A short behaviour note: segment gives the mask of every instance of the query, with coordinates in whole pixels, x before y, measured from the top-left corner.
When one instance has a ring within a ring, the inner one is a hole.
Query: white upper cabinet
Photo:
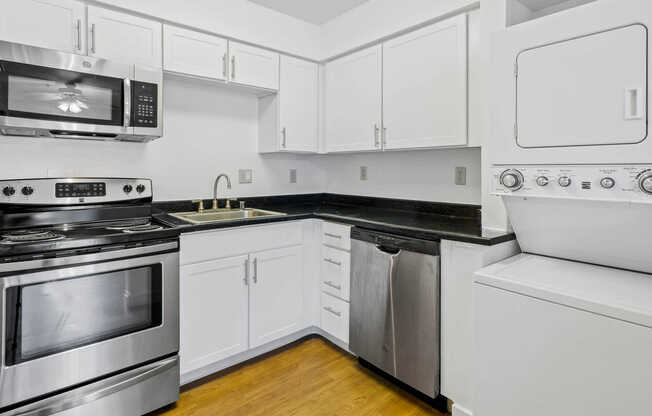
[[[228,43],[226,39],[164,24],[164,70],[176,73],[226,81],[228,75]]]
[[[85,35],[85,4],[71,0],[0,0],[0,40],[18,43],[81,54],[86,53]]]
[[[383,48],[383,109],[384,149],[424,148],[446,146],[462,146],[467,144],[467,15],[461,15],[402,36],[384,43]]]
[[[325,70],[325,136],[327,152],[344,152],[374,150],[381,150],[382,99],[381,95],[382,81],[382,48],[378,45],[327,63]]]
[[[229,54],[230,58],[229,67],[229,81],[235,83],[253,87],[275,90],[279,90],[279,54],[274,52],[251,46],[235,42],[229,42]]]
[[[96,57],[161,68],[162,64],[162,25],[158,22],[114,11],[88,5],[88,55]]]
[[[279,97],[280,103],[280,150],[299,152],[318,152],[318,97],[319,83],[318,64],[285,56],[281,56],[280,89]]]
[[[303,269],[302,246],[295,246],[256,253],[249,255],[252,263],[250,294],[250,348],[254,348],[303,329]]]

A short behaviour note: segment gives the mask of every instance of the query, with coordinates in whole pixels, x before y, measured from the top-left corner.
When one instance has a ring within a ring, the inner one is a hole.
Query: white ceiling
[[[319,25],[326,23],[339,15],[360,5],[369,0],[249,0],[252,2],[277,11],[308,22]]]

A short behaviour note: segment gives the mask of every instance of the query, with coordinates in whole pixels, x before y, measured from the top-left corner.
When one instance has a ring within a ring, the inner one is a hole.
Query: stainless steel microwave
[[[18,44],[0,41],[0,131],[1,135],[131,141],[146,142],[162,136],[162,69],[152,68]]]

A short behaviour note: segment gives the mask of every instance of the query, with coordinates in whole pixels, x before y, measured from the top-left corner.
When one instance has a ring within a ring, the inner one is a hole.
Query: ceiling
[[[339,15],[360,5],[369,0],[249,0],[252,2],[302,20],[319,25],[326,23]]]

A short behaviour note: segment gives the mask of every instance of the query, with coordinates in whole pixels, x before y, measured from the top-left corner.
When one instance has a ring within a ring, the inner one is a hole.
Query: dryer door
[[[517,142],[521,148],[596,146],[641,143],[647,136],[647,28],[639,23],[533,48],[522,51],[517,58],[517,98],[516,102]]]

